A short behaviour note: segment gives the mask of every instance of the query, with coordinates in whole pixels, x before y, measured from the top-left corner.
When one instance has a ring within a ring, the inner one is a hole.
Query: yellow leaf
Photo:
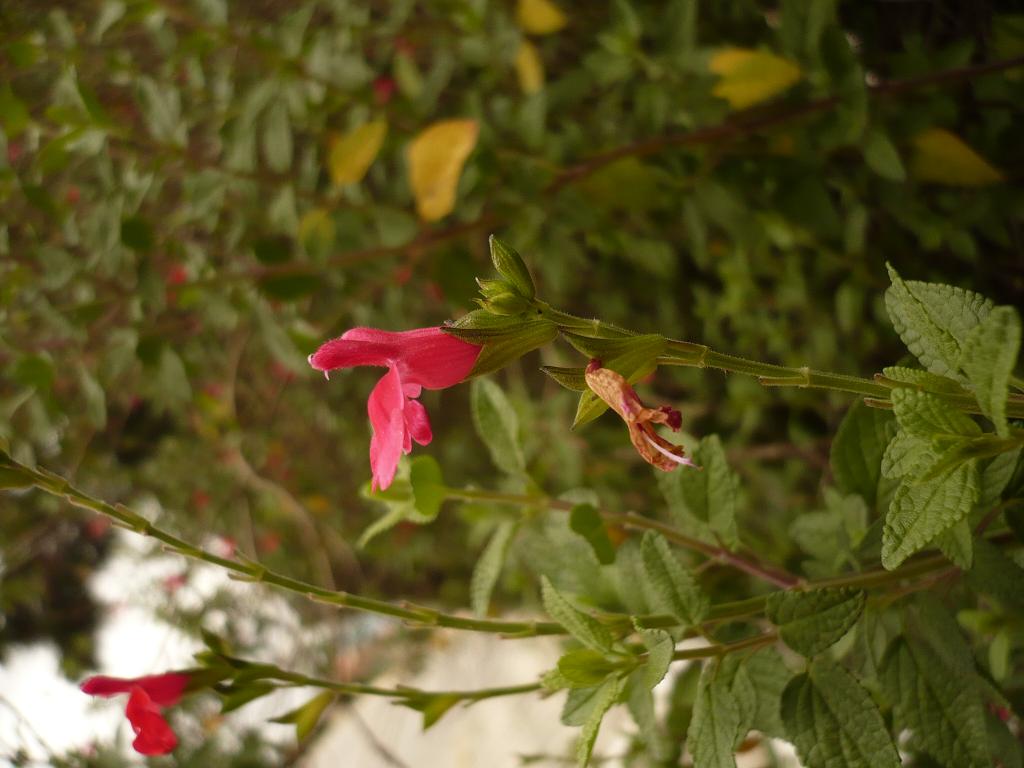
[[[568,18],[556,5],[548,0],[518,0],[517,11],[517,20],[520,27],[529,34],[543,35],[557,32],[567,24]]]
[[[1004,175],[954,134],[943,129],[931,128],[920,133],[913,138],[914,152],[911,162],[911,175],[922,181],[955,186],[983,186],[1004,181]]]
[[[465,162],[475,146],[479,131],[478,121],[470,119],[456,119],[436,122],[419,133],[408,146],[407,155],[412,190],[420,217],[427,221],[437,221],[453,210],[458,183]]]
[[[713,95],[728,101],[734,109],[742,109],[771,98],[789,88],[801,78],[801,70],[795,63],[770,53],[758,50],[730,48],[720,51],[712,56],[709,62],[709,70],[721,77],[712,90]]]
[[[542,61],[536,47],[526,40],[522,40],[515,58],[515,66],[521,90],[526,94],[534,94],[544,86],[544,70]]]
[[[328,165],[333,184],[341,185],[358,183],[362,179],[379,152],[387,131],[387,123],[383,120],[375,120],[360,126],[341,136],[334,137],[331,142],[328,157]]]
[[[335,235],[335,225],[328,211],[323,208],[313,208],[305,213],[301,218],[298,229],[299,239],[307,253],[317,256],[325,255],[333,247]]]

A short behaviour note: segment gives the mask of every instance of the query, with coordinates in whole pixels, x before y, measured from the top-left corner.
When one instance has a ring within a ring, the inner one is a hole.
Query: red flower
[[[81,684],[80,689],[86,694],[105,697],[128,693],[129,697],[126,709],[126,715],[136,735],[133,747],[140,753],[146,755],[157,755],[169,753],[177,744],[177,737],[162,715],[162,708],[172,706],[180,700],[190,680],[189,674],[173,672],[162,674],[129,679],[100,676],[90,677]]]
[[[392,483],[401,454],[410,452],[414,441],[421,445],[429,444],[433,436],[425,408],[416,400],[422,389],[442,389],[462,381],[472,369],[482,348],[446,334],[439,328],[431,327],[396,333],[367,328],[356,328],[348,331],[339,338],[326,342],[308,359],[312,367],[325,373],[335,369],[366,365],[388,367],[388,371],[375,387],[368,399],[368,412],[373,430],[370,446],[370,460],[374,489],[386,489]]]

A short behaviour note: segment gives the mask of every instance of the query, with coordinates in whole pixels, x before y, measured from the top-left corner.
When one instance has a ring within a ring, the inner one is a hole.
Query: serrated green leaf
[[[709,601],[695,580],[679,563],[664,537],[653,531],[647,531],[643,537],[641,547],[646,584],[649,589],[648,599],[655,611],[669,614],[675,617],[686,627],[696,626],[702,621],[709,608]]]
[[[939,375],[957,379],[963,344],[971,330],[987,317],[993,306],[992,302],[973,292],[946,285],[902,280],[892,267],[888,266],[892,283],[885,296],[887,310],[894,327],[908,348],[927,370]]]
[[[509,474],[516,475],[525,472],[525,463],[519,433],[519,422],[518,417],[504,392],[493,381],[478,378],[473,381],[471,389],[471,406],[473,419],[478,435],[488,448],[492,461],[497,468]]]
[[[502,570],[509,547],[517,527],[515,521],[502,521],[496,528],[484,551],[474,567],[470,585],[470,597],[472,610],[479,616],[486,615],[492,593]]]
[[[936,460],[937,456],[932,447],[931,441],[905,431],[901,431],[895,435],[886,448],[882,461],[881,470],[884,477],[892,479],[898,479],[908,475],[917,475]]]
[[[572,636],[587,647],[600,652],[607,652],[611,650],[613,639],[607,627],[592,617],[578,610],[556,590],[546,576],[541,576],[542,598],[546,611],[554,620],[563,625]]]
[[[865,604],[865,594],[861,589],[844,588],[825,588],[808,591],[781,591],[770,594],[766,606],[767,617],[779,628],[781,637],[788,646],[802,655],[810,657],[822,652],[843,637],[858,620]]]
[[[899,388],[892,391],[890,396],[893,404],[893,410],[901,429],[909,434],[925,438],[955,436],[973,436],[981,433],[981,429],[975,421],[965,414],[956,410],[936,395],[907,388]]]
[[[599,687],[594,697],[594,702],[587,718],[583,724],[576,749],[577,765],[582,768],[588,765],[603,717],[616,702],[625,687],[625,679],[616,677],[608,680]]]
[[[740,704],[732,693],[729,680],[718,674],[720,663],[715,659],[704,664],[701,674],[687,737],[687,746],[693,758],[694,765],[703,768],[735,768],[734,748],[738,734],[743,726]]]
[[[837,486],[845,494],[860,494],[872,508],[877,499],[882,457],[890,440],[896,431],[895,419],[890,412],[868,407],[858,400],[850,408],[840,425],[830,451],[830,463]]]
[[[887,697],[893,705],[895,731],[911,731],[912,742],[944,765],[966,768],[984,768],[991,764],[988,758],[982,704],[975,688],[965,684],[959,676],[950,674],[940,658],[925,645],[899,637],[890,647],[883,662],[882,681]]]
[[[1021,342],[1021,325],[1019,315],[1012,307],[1001,306],[993,309],[984,320],[974,327],[964,342],[960,365],[970,381],[981,409],[995,424],[997,433],[1004,436],[1010,434],[1006,418],[1006,405],[1009,392],[1009,381],[1016,362]]]
[[[560,721],[566,726],[581,726],[586,722],[599,699],[598,695],[601,691],[601,685],[587,688],[569,688],[560,717]],[[557,674],[561,677],[561,673]]]
[[[298,741],[303,741],[314,729],[327,707],[334,701],[336,694],[330,691],[326,691],[319,694],[305,704],[278,717],[270,719],[270,722],[289,724],[290,723],[296,725],[296,736]]]
[[[558,662],[558,672],[575,687],[582,687],[586,688],[599,685],[611,674],[620,668],[616,664],[608,660],[603,653],[594,650],[590,648],[583,648],[570,651],[562,656]]]
[[[693,454],[693,460],[703,471],[687,472],[658,473],[657,481],[668,502],[670,510],[684,528],[692,522],[696,522],[706,528],[708,533],[730,549],[740,546],[736,522],[739,503],[739,478],[728,465],[723,447],[717,435],[710,435],[703,438]]]
[[[996,504],[1015,473],[1023,449],[1017,449],[1001,453],[993,458],[984,465],[981,475],[981,489],[978,504],[981,508],[986,509]]]
[[[592,504],[579,504],[574,506],[570,512],[570,528],[585,539],[590,545],[599,562],[604,565],[612,564],[615,559],[615,549],[610,539],[603,519],[598,511]]]
[[[653,629],[637,629],[648,651],[647,659],[644,669],[644,684],[649,690],[658,685],[668,672],[675,649],[674,641],[669,633],[663,630]]]
[[[943,531],[934,539],[933,544],[938,547],[949,560],[961,569],[966,570],[970,568],[973,560],[972,534],[970,524],[966,518]]]
[[[917,484],[904,483],[896,491],[885,519],[882,548],[882,562],[884,567],[891,570],[899,565],[909,556],[925,546],[940,533],[968,515],[978,496],[978,475],[975,461],[969,461],[957,467],[946,476]]]
[[[883,367],[884,376],[895,381],[910,384],[925,391],[941,394],[964,394],[968,391],[957,382],[947,377],[937,375],[928,371],[900,366]]]
[[[510,246],[492,234],[489,241],[492,262],[497,272],[506,279],[519,295],[528,300],[533,300],[535,293],[535,287],[529,271],[520,255]]]
[[[818,659],[810,666],[807,673],[795,677],[787,686],[782,697],[782,716],[789,738],[795,745],[803,764],[810,768],[899,768],[900,758],[880,712],[870,695],[846,669],[826,659]]]
[[[743,659],[742,665],[755,691],[755,700],[751,718],[750,727],[774,737],[786,738],[786,734],[781,718],[781,697],[786,686],[793,677],[793,673],[787,668],[779,652],[773,646],[759,650]]]

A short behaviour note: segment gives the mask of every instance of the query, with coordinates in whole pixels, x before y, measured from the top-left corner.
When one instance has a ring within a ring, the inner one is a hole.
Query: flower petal
[[[405,405],[404,417],[406,430],[413,440],[420,445],[428,445],[432,439],[432,432],[426,408],[419,401],[409,399]]]
[[[162,715],[160,708],[150,697],[142,687],[136,686],[132,688],[126,709],[126,715],[137,736],[133,743],[133,748],[138,752],[145,755],[159,755],[171,752],[177,746],[177,737]]]
[[[403,375],[407,382],[419,384],[428,389],[442,389],[460,382],[468,376],[473,367],[482,348],[445,333],[439,328],[429,328],[407,333],[417,335],[408,337],[405,341],[399,363],[403,370]]]
[[[389,487],[394,477],[404,444],[405,422],[403,414],[406,401],[402,388],[401,376],[397,368],[392,368],[377,383],[368,400],[368,413],[373,430],[370,446],[370,461],[373,478],[373,488],[383,490]]]
[[[189,675],[180,673],[171,672],[158,675],[152,675],[135,678],[122,678],[103,676],[92,676],[81,683],[80,690],[89,695],[107,697],[130,692],[136,687],[143,689],[158,706],[172,706],[179,701],[187,686],[190,679]]]
[[[349,340],[342,337],[325,342],[308,359],[310,366],[317,370],[324,371],[363,365],[382,366],[390,366],[400,353],[399,348],[391,345],[365,341]]]

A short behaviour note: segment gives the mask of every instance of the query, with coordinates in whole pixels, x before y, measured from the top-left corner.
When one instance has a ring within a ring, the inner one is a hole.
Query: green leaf
[[[970,381],[981,409],[995,424],[997,433],[1004,436],[1010,434],[1006,418],[1006,404],[1009,391],[1008,387],[1021,344],[1021,325],[1018,313],[1011,307],[1001,306],[993,309],[986,318],[971,331],[964,343],[960,365]]]
[[[159,142],[166,143],[181,147],[186,144],[187,136],[185,123],[181,118],[181,102],[179,90],[166,82],[159,84],[147,75],[138,78],[138,96],[140,109],[152,137]]]
[[[881,475],[881,461],[886,448],[895,432],[895,421],[891,413],[866,406],[858,400],[852,405],[841,423],[831,447],[830,462],[837,487],[844,494],[860,494],[873,508],[878,495],[878,486]]]
[[[513,475],[522,474],[526,467],[519,436],[519,424],[518,417],[508,399],[500,387],[490,380],[478,378],[472,382],[471,393],[471,407],[473,420],[478,434],[487,447],[494,465],[505,473]]]
[[[973,556],[972,534],[969,520],[963,519],[940,533],[932,543],[939,548],[948,559],[961,569],[966,570],[971,567]]]
[[[779,628],[781,637],[790,648],[807,657],[815,656],[838,641],[852,628],[859,618],[865,603],[865,593],[858,589],[842,587],[817,589],[809,591],[778,591],[769,595],[766,607],[768,619]]]
[[[896,490],[885,519],[882,547],[882,565],[890,570],[901,564],[905,559],[925,546],[940,533],[967,516],[977,499],[979,491],[976,461],[971,460],[958,466],[945,476],[917,484],[904,483]]]
[[[962,352],[962,346],[971,330],[987,317],[993,306],[992,302],[976,293],[947,285],[902,280],[892,267],[888,266],[892,283],[885,296],[887,310],[894,327],[908,348],[928,371],[939,375],[957,379]]]
[[[221,709],[222,714],[230,712],[239,708],[252,701],[276,690],[278,686],[265,682],[255,682],[249,684],[229,686],[222,694]]]
[[[589,648],[583,648],[570,651],[562,656],[558,662],[558,672],[575,687],[591,687],[599,685],[611,674],[620,667],[607,659],[604,654]]]
[[[706,529],[708,533],[730,549],[736,549],[739,545],[736,518],[739,506],[739,478],[728,466],[723,448],[717,434],[704,437],[693,453],[693,459],[703,472],[681,471],[669,473],[658,473],[657,481],[668,502],[670,510],[684,528],[694,521]]]
[[[977,423],[967,415],[957,410],[936,395],[907,388],[899,388],[892,391],[890,396],[893,404],[893,410],[901,429],[909,434],[924,438],[958,436],[972,436],[980,434],[981,430]]]
[[[305,704],[278,717],[270,719],[270,722],[289,724],[295,724],[297,740],[301,742],[313,731],[327,707],[334,701],[336,694],[330,691],[324,691],[313,698]]]
[[[395,703],[421,712],[423,716],[423,730],[425,731],[441,719],[441,717],[462,700],[458,694],[433,694],[417,693],[403,700],[396,701]]]
[[[687,735],[687,746],[693,758],[694,765],[703,768],[735,768],[734,748],[739,732],[743,727],[740,703],[733,695],[729,681],[724,675],[719,675],[720,663],[717,659],[704,663],[699,683],[691,721]]]
[[[648,598],[654,610],[674,616],[686,627],[696,626],[704,619],[709,607],[709,601],[695,580],[679,563],[664,537],[653,531],[646,531],[643,537],[641,546],[646,585],[649,589]]]
[[[492,234],[489,241],[492,262],[496,270],[514,289],[516,293],[528,300],[532,300],[535,295],[535,287],[531,276],[525,263],[519,254],[507,244]]]
[[[133,216],[122,220],[121,225],[121,241],[123,245],[135,251],[143,253],[151,251],[155,245],[155,236],[151,225],[146,219],[140,216]]]
[[[644,667],[644,684],[649,690],[658,685],[667,674],[671,664],[675,648],[674,642],[670,634],[663,630],[637,628],[639,633],[648,651],[646,663]]]
[[[750,723],[751,727],[771,736],[786,739],[786,733],[781,718],[781,697],[786,686],[794,675],[786,666],[779,652],[773,647],[763,648],[743,659],[742,666],[755,692],[755,700]]]
[[[613,638],[607,627],[592,617],[578,610],[556,590],[546,576],[541,576],[542,598],[546,611],[554,620],[563,625],[572,636],[585,646],[599,652],[607,652],[611,650]]]
[[[292,130],[286,100],[280,97],[271,102],[263,117],[262,148],[268,166],[273,172],[282,173],[288,171],[292,164],[293,146]]]
[[[589,714],[583,725],[576,749],[577,764],[582,768],[588,765],[603,717],[618,699],[624,689],[625,683],[624,679],[616,677],[607,681],[597,688]]]
[[[105,391],[93,375],[83,365],[78,368],[78,382],[84,401],[84,414],[88,423],[96,429],[101,429],[106,425],[107,419],[106,398]]]
[[[479,616],[486,615],[493,591],[502,570],[509,547],[518,525],[513,521],[502,521],[496,528],[483,553],[475,565],[470,584],[470,597],[472,610]]]
[[[1024,611],[1024,571],[1017,562],[992,543],[982,538],[978,538],[975,543],[975,556],[973,565],[967,575],[967,584],[976,592],[996,597],[1000,602],[1018,612]]]
[[[887,478],[896,479],[909,475],[918,475],[927,467],[935,462],[937,455],[933,449],[931,441],[908,432],[901,431],[895,435],[886,448],[881,467],[883,476]]]
[[[906,172],[898,151],[886,134],[877,129],[870,129],[865,134],[862,141],[862,149],[865,160],[870,168],[879,175],[890,180],[900,182],[905,180]]]
[[[919,369],[897,366],[883,368],[884,376],[895,381],[911,384],[922,390],[939,394],[966,394],[967,390],[957,382],[952,379]]]
[[[998,502],[1014,474],[1021,456],[1022,449],[1019,447],[1013,450],[1004,452],[991,459],[984,467],[981,474],[981,488],[978,506],[986,510]]]
[[[899,768],[900,758],[878,708],[870,695],[846,669],[826,659],[818,659],[810,666],[807,673],[797,676],[787,685],[782,698],[782,718],[790,739],[796,747],[802,762],[808,768]]]
[[[411,485],[414,505],[421,518],[421,522],[430,522],[435,519],[447,494],[447,489],[444,484],[440,466],[434,458],[428,455],[419,455],[411,460],[410,465],[409,481]]]
[[[959,768],[984,768],[991,765],[988,755],[982,704],[976,689],[967,684],[957,675],[951,674],[941,659],[928,646],[900,637],[889,648],[883,661],[882,681],[887,697],[894,706],[894,731],[910,730],[913,742],[942,764]]]
[[[599,562],[604,565],[612,564],[615,559],[615,549],[609,537],[603,520],[597,509],[589,504],[579,504],[574,506],[570,512],[570,528],[585,539],[591,546]]]

